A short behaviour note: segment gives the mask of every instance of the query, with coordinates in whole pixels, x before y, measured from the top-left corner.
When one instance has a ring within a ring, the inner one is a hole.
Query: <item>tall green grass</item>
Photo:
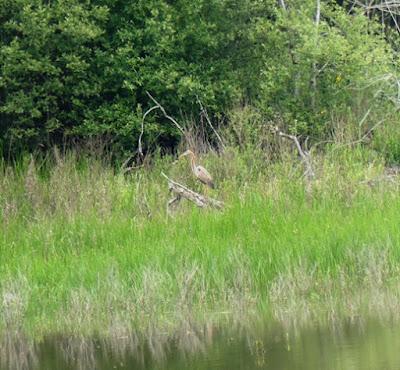
[[[399,181],[396,177],[386,177],[382,163],[374,154],[361,148],[351,150],[335,147],[323,155],[313,155],[317,176],[311,193],[306,191],[301,164],[294,155],[287,153],[277,162],[231,149],[220,155],[210,153],[200,159],[215,176],[218,187],[212,195],[225,201],[223,211],[202,210],[183,202],[172,216],[166,213],[166,203],[170,196],[161,171],[197,190],[203,190],[192,178],[187,162],[174,163],[172,158],[155,159],[150,168],[140,168],[126,175],[96,160],[78,158],[73,154],[60,156],[57,151],[52,164],[29,159],[13,168],[2,165],[0,182],[1,233],[0,242],[0,329],[3,334],[15,330],[36,337],[56,333],[119,335],[133,331],[147,339],[156,332],[171,335],[186,327],[231,320],[242,323],[251,317],[266,315],[285,323],[333,318],[340,315],[354,317],[363,312],[395,313],[400,299],[400,232],[398,226],[400,215]]]

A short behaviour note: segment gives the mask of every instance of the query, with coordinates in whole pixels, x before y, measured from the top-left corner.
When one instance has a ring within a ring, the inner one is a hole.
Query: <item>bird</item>
[[[211,188],[214,189],[215,187],[212,176],[210,174],[204,167],[200,165],[196,165],[196,157],[194,153],[190,150],[186,150],[184,153],[179,156],[179,158],[185,157],[186,156],[190,156],[190,162],[192,171],[195,177],[201,182]]]

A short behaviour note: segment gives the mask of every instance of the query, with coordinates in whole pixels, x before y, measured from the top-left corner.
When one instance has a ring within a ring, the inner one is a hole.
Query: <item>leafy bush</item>
[[[271,32],[273,36],[269,38],[265,48],[261,85],[262,93],[261,106],[268,112],[278,112],[292,132],[317,136],[325,136],[332,131],[332,114],[360,120],[368,109],[384,111],[388,111],[387,106],[377,99],[377,92],[381,91],[380,98],[393,87],[382,77],[394,70],[393,56],[377,25],[359,12],[350,15],[342,8],[323,3],[319,23],[315,18],[316,10],[314,1],[303,1],[294,3],[290,11],[282,12]],[[258,30],[261,34],[266,33],[269,25]],[[389,112],[393,111],[390,105]]]
[[[347,124],[358,123],[369,108],[373,112],[363,124],[370,126],[376,118],[394,112],[386,97],[392,95],[396,80],[396,65],[389,44],[375,22],[356,10],[351,14],[329,1],[322,1],[320,22],[315,21],[315,0],[287,1],[287,11],[280,8],[275,0],[207,0],[195,1],[139,0],[128,2],[106,0],[82,1],[3,0],[0,5],[0,147],[3,153],[15,154],[23,151],[97,137],[108,138],[114,153],[135,152],[144,113],[152,104],[145,92],[150,91],[175,118],[188,117],[194,122],[199,112],[199,100],[207,108],[212,118],[229,118],[231,108],[245,103],[254,106],[261,115],[257,122],[280,118],[290,131],[320,138],[330,134],[335,127],[333,117],[338,117]],[[158,146],[171,149],[177,145],[180,134],[158,110],[146,117],[146,128],[143,140],[146,148]]]

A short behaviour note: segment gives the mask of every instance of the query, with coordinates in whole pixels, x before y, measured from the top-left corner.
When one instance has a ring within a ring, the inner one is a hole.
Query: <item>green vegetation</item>
[[[280,8],[277,0],[219,0],[195,1],[140,0],[129,2],[98,0],[84,2],[77,0],[45,2],[41,0],[7,0],[0,3],[0,148],[4,156],[11,158],[25,151],[47,150],[54,145],[70,145],[99,137],[112,151],[115,160],[136,152],[143,114],[152,104],[147,95],[147,90],[178,120],[187,121],[201,129],[199,101],[206,107],[216,126],[223,126],[230,121],[230,111],[244,102],[257,109],[265,122],[281,119],[286,131],[311,136],[314,141],[330,139],[335,131],[344,131],[357,137],[381,120],[394,127],[399,118],[392,105],[398,105],[397,73],[398,69],[397,42],[391,27],[393,14],[386,10],[376,14],[354,6],[351,12],[332,1],[321,1],[320,18],[316,19],[316,0],[285,0],[286,9]],[[182,134],[167,122],[158,110],[148,116],[143,141],[146,153],[160,147],[167,152],[176,148]]]
[[[159,171],[168,172],[172,177],[195,188],[187,162],[175,164],[167,158],[156,160],[151,169],[141,168],[130,174],[117,173],[98,160],[78,158],[72,154],[62,157],[56,150],[52,166],[31,160],[17,168],[3,167],[0,185],[2,220],[0,246],[0,279],[2,331],[15,330],[37,336],[54,333],[118,335],[132,331],[145,338],[161,332],[170,336],[187,326],[229,320],[246,322],[246,317],[266,313],[287,324],[294,320],[330,320],[343,315],[352,317],[364,312],[374,312],[384,304],[383,312],[394,313],[399,301],[400,234],[397,225],[400,213],[397,177],[385,176],[381,160],[369,150],[336,145],[324,154],[313,156],[317,177],[311,193],[305,190],[301,164],[291,151],[282,151],[282,161],[274,162],[261,157],[254,158],[227,148],[224,154],[203,156],[202,161],[216,174],[218,187],[215,194],[227,204],[223,211],[199,210],[184,202],[173,217],[166,214],[167,186]]]
[[[400,215],[398,164],[400,160],[398,38],[392,27],[397,15],[385,10],[369,11],[360,3],[350,9],[341,1],[284,0],[214,0],[200,1],[140,0],[128,2],[104,0],[80,1],[7,0],[0,2],[0,364],[3,350],[25,336],[36,338],[56,333],[113,337],[128,336],[148,340],[152,346],[191,330],[228,321],[245,325],[261,315],[285,324],[332,320],[364,314],[395,315],[400,301],[400,233],[397,226]],[[203,192],[185,161],[176,161],[176,153],[188,149],[195,151],[218,185],[210,194],[225,203],[224,210],[197,209],[185,201],[170,215],[165,208],[170,197],[163,173],[197,191]],[[315,177],[308,177],[288,134],[296,135],[300,146],[309,150]],[[183,129],[172,123],[167,114],[177,120]]]

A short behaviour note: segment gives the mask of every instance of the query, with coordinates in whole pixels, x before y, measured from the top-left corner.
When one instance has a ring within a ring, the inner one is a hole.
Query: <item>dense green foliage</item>
[[[104,0],[82,1],[3,0],[0,5],[0,144],[3,153],[14,154],[26,149],[33,150],[73,140],[101,137],[117,152],[136,150],[143,112],[152,105],[145,91],[151,92],[173,116],[184,121],[197,121],[200,100],[215,120],[229,117],[229,110],[239,104],[249,103],[259,110],[265,121],[280,119],[291,131],[325,138],[343,122],[353,130],[369,108],[373,112],[364,123],[366,127],[394,112],[388,98],[397,97],[394,90],[397,65],[391,48],[385,40],[377,22],[358,11],[349,12],[330,1],[322,1],[320,22],[315,23],[316,1],[287,0],[287,10],[280,9],[276,0],[219,0],[197,1],[137,0],[129,2]],[[144,141],[147,148],[152,148],[157,144],[170,149],[178,143],[180,132],[156,111],[147,117]]]

